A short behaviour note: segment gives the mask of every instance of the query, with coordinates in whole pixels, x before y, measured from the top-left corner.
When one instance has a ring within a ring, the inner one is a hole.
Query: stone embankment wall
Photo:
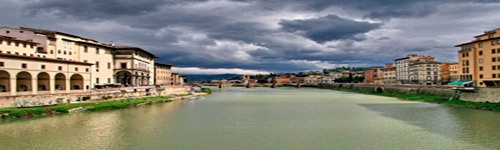
[[[102,100],[103,97],[109,97],[112,99],[118,99],[139,97],[148,96],[165,96],[187,94],[189,90],[190,92],[191,86],[166,86],[162,87],[146,86],[141,87],[131,87],[121,88],[99,89],[93,90],[90,92],[66,93],[50,94],[25,95],[9,96],[0,96],[0,108],[12,107],[12,102],[24,100],[31,101],[38,100],[43,103],[48,104],[51,100],[54,105],[57,98],[63,98],[65,103],[66,103],[69,98],[73,102],[78,100],[82,100],[86,97],[91,98],[88,100]]]
[[[332,88],[339,88],[357,90],[361,90],[378,92],[391,93],[414,94],[423,95],[434,96],[447,99],[459,99],[464,101],[483,102],[500,103],[500,88],[476,88],[475,92],[465,92],[454,90],[449,87],[445,86],[428,86],[406,85],[379,85],[361,84],[339,83],[335,83],[333,84],[323,84],[319,87]]]

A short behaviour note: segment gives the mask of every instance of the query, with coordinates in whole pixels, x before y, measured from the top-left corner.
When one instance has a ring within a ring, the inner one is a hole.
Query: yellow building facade
[[[458,52],[459,60],[458,65],[458,69],[459,79],[463,81],[474,81],[477,87],[500,87],[500,28],[498,29],[484,32],[483,34],[476,36],[474,40],[470,42],[458,45],[456,46],[461,48]]]

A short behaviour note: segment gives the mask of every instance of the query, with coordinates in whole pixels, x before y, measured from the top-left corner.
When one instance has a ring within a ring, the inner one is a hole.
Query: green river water
[[[309,88],[296,89],[292,88],[234,88],[214,89],[213,94],[202,98],[153,105],[127,109],[50,116],[34,118],[4,120],[0,122],[0,149],[72,149],[124,149],[147,150],[152,149],[197,150],[208,149],[212,150],[229,149],[235,150],[246,149],[260,150],[269,149],[289,150],[298,149],[308,150],[325,149],[379,149],[384,150],[425,149],[500,149],[500,113],[480,110],[401,100],[394,98]]]

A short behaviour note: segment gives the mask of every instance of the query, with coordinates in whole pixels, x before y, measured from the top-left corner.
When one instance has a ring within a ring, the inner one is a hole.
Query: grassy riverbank
[[[367,94],[377,95],[382,96],[393,97],[407,100],[418,101],[433,103],[445,104],[450,105],[464,107],[479,109],[489,110],[496,111],[500,111],[500,103],[478,102],[472,102],[455,99],[450,100],[443,98],[432,96],[420,95],[412,94],[390,93],[379,93],[372,91],[358,90],[354,90],[339,88],[326,88],[329,89],[340,91],[353,92]]]
[[[29,117],[43,115],[58,113],[68,113],[72,109],[77,108],[81,108],[86,111],[93,111],[104,110],[125,108],[132,107],[143,104],[150,104],[158,102],[168,102],[171,97],[148,97],[146,98],[133,98],[118,100],[87,103],[57,104],[59,105],[37,107],[29,108],[1,108],[0,111],[1,118],[12,118]]]

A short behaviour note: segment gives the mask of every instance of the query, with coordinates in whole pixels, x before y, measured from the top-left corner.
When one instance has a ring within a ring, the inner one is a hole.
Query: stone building
[[[95,85],[107,83],[115,83],[113,76],[114,71],[113,52],[113,48],[108,44],[104,44],[94,40],[70,34],[54,31],[22,27],[19,29],[4,27],[0,29],[1,35],[12,36],[17,39],[38,43],[36,50],[29,50],[18,54],[21,55],[42,57],[63,60],[82,62],[93,64],[89,70],[92,75],[90,88],[93,88]],[[8,50],[13,50],[16,48],[11,48]],[[10,53],[18,55],[12,52]]]
[[[474,40],[470,42],[458,45],[456,46],[461,48],[458,52],[459,61],[458,68],[459,80],[464,81],[474,81],[476,86],[481,87],[500,87],[500,28],[493,30],[489,31],[485,31],[483,34],[476,36]]]
[[[114,58],[114,62],[116,66],[114,70],[117,83],[120,83],[124,85],[133,86],[153,85],[154,83],[155,72],[154,69],[154,58],[158,58],[155,55],[141,48],[136,47],[124,46],[114,46],[115,52]]]
[[[396,67],[394,67],[392,63],[390,64],[386,64],[384,68],[381,69],[382,75],[382,80],[384,84],[395,84],[397,83],[396,76]]]
[[[89,70],[92,64],[81,62],[39,57],[0,53],[0,96],[15,95],[53,94],[58,93],[82,92],[90,90],[90,72]]]
[[[157,85],[171,85],[172,77],[172,65],[168,64],[158,63],[154,63],[155,65],[155,75],[154,84]]]
[[[396,64],[396,80],[397,80],[399,84],[409,84],[410,82],[410,77],[409,70],[410,65],[419,62],[434,62],[434,57],[417,55],[415,54],[410,54],[406,56],[408,57],[400,58],[395,60]]]
[[[440,72],[441,74],[440,67],[441,63],[437,62],[417,62],[409,65],[409,69],[408,73],[409,77],[409,82],[410,84],[429,85],[441,85],[441,77]]]
[[[441,83],[442,84],[444,85],[450,83],[451,79],[450,71],[449,68],[450,64],[453,64],[451,63],[441,63],[440,66]]]

